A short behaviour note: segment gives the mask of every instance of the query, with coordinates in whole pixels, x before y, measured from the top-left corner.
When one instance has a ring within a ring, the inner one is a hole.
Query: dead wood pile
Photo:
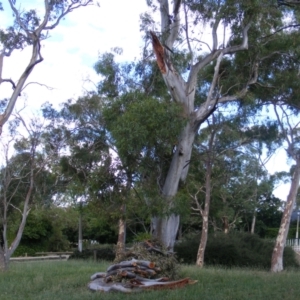
[[[106,272],[98,272],[91,276],[91,281],[88,286],[91,290],[98,291],[112,291],[133,292],[151,289],[174,288],[178,288],[195,282],[188,278],[177,280],[175,281],[178,269],[178,264],[174,254],[165,251],[158,247],[150,241],[146,241],[135,245],[125,253],[123,257],[125,260],[119,261],[107,268]]]

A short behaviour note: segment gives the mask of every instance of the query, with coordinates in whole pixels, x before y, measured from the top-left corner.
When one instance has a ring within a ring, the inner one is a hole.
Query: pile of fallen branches
[[[163,250],[159,245],[149,241],[144,241],[146,242],[136,244],[131,248],[126,251],[122,257],[112,265],[107,268],[106,272],[98,272],[91,276],[91,281],[89,285],[90,290],[103,291],[108,291],[115,290],[125,292],[130,292],[151,289],[174,288],[182,287],[188,284],[195,283],[188,278],[173,281],[178,274],[178,267],[179,265],[174,254]]]
[[[132,292],[152,289],[173,288],[171,289],[182,287],[188,284],[196,283],[188,278],[175,281],[171,281],[166,277],[154,278],[160,272],[160,268],[156,266],[154,262],[133,259],[129,261],[125,261],[109,266],[106,272],[99,272],[91,276],[91,281],[89,284],[89,289],[97,291],[113,291]]]
[[[158,276],[163,277],[167,277],[173,280],[178,278],[178,275],[180,266],[174,252],[167,251],[158,241],[152,240],[147,240],[143,242],[136,243],[130,248],[122,255],[118,259],[113,262],[117,263],[126,260],[136,259],[137,260],[144,260],[149,261],[154,263],[159,270],[154,276],[155,279]]]

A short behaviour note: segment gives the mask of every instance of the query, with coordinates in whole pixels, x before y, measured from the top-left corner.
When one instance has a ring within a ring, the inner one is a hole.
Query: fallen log
[[[119,291],[127,293],[137,292],[145,290],[149,290],[168,289],[182,288],[187,285],[195,284],[198,281],[192,280],[189,278],[185,278],[180,280],[174,281],[168,281],[148,280],[144,279],[143,281],[135,279],[133,279],[125,284],[118,282],[112,282],[108,283],[103,280],[103,278],[99,278],[89,283],[88,287],[92,290],[97,291],[109,292],[110,291]]]
[[[108,275],[114,275],[118,274],[119,271],[126,271],[141,275],[142,276],[148,278],[150,278],[156,275],[157,273],[154,269],[150,269],[145,267],[141,267],[137,266],[138,267],[124,267],[120,269],[118,269],[112,270],[107,272]],[[100,276],[99,277],[100,279]]]
[[[139,260],[133,259],[129,261],[123,261],[119,263],[112,265],[107,268],[107,272],[109,272],[113,270],[125,268],[123,267],[133,267],[140,266],[150,268],[150,269],[154,269],[155,267],[155,263],[153,262],[143,260]]]
[[[91,280],[93,280],[99,278],[103,278],[107,276],[107,273],[105,272],[98,272],[96,273],[91,276]]]

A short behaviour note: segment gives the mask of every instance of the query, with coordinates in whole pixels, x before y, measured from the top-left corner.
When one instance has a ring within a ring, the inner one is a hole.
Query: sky
[[[22,92],[22,96],[18,101],[18,108],[23,107],[26,103],[28,114],[40,108],[43,103],[49,102],[57,107],[68,99],[75,99],[86,91],[94,88],[99,79],[93,68],[100,54],[110,50],[113,46],[123,48],[122,60],[129,61],[139,56],[142,45],[141,36],[139,29],[139,17],[141,13],[147,11],[146,0],[100,0],[100,7],[95,5],[81,8],[70,13],[50,34],[49,38],[42,42],[42,54],[44,61],[35,67],[27,82],[37,82],[41,84],[31,84]],[[16,81],[28,63],[31,49],[28,47],[21,51],[17,51],[4,61],[3,78],[10,78]],[[271,173],[283,170],[288,171],[290,167],[286,162],[285,151],[281,150],[269,161],[268,168]],[[4,12],[0,12],[0,28],[3,29],[12,23],[12,13],[4,0]],[[17,0],[17,7],[35,8],[42,4],[42,0]],[[10,84],[1,84],[0,89],[1,99],[11,96],[12,90]],[[282,185],[274,192],[277,197],[286,200],[289,185]]]
[[[21,106],[26,98],[27,106],[34,109],[39,108],[41,104],[47,101],[56,104],[61,103],[71,98],[77,98],[84,90],[93,88],[92,83],[88,84],[88,79],[97,84],[99,78],[93,69],[93,65],[97,62],[100,53],[108,51],[113,47],[119,47],[123,48],[122,60],[131,60],[139,55],[141,42],[139,28],[139,14],[147,9],[145,0],[130,0],[130,10],[128,14],[128,1],[112,0],[100,0],[100,7],[95,5],[81,8],[72,12],[54,29],[50,33],[50,37],[42,42],[42,54],[44,61],[35,67],[27,82],[38,82],[46,85],[51,89],[35,84],[31,84],[24,90],[22,99],[17,100]],[[16,81],[27,64],[32,50],[28,47],[22,51],[14,52],[11,57],[4,60],[3,78],[11,78]],[[4,28],[11,23],[11,13],[4,1],[4,12],[0,12],[0,27]],[[10,96],[12,91],[9,83],[1,85],[0,90],[1,98]],[[16,3],[21,3],[21,7],[37,7],[35,2],[40,4],[42,0],[23,0]]]

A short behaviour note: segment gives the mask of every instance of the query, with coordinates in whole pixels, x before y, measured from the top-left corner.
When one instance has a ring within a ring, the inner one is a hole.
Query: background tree
[[[228,108],[223,112],[215,112],[206,122],[206,126],[197,137],[194,144],[193,162],[188,179],[187,185],[188,192],[192,200],[192,210],[201,214],[202,222],[201,238],[198,252],[197,265],[202,267],[204,262],[204,255],[209,229],[209,222],[213,226],[214,231],[221,230],[226,233],[237,224],[240,220],[244,211],[249,211],[254,204],[256,199],[263,191],[259,186],[258,182],[262,180],[266,172],[258,163],[258,159],[254,156],[258,152],[263,153],[264,142],[271,141],[272,133],[275,127],[271,124],[252,124],[253,111],[250,108],[242,109],[236,114],[234,105],[230,105],[230,111]],[[260,141],[260,147],[254,153],[253,148],[254,141]],[[268,139],[263,138],[267,135]]]
[[[1,200],[0,204],[1,228],[0,265],[0,270],[7,270],[10,258],[18,246],[22,237],[28,215],[31,209],[30,204],[35,188],[35,181],[40,172],[45,168],[47,161],[43,155],[39,150],[41,144],[42,130],[42,126],[37,120],[33,120],[27,125],[22,117],[18,115],[15,125],[19,122],[22,123],[27,135],[16,139],[17,135],[15,126],[12,127],[12,135],[15,142],[14,147],[16,151],[15,155],[9,158],[9,145],[4,145],[5,163],[1,171]],[[15,235],[10,242],[8,236],[9,224],[11,220],[8,215],[15,209],[19,214],[18,218],[12,221],[18,224]]]
[[[276,240],[272,256],[271,267],[271,272],[279,272],[283,270],[283,253],[289,229],[292,212],[295,206],[297,196],[299,187],[300,175],[300,169],[299,142],[299,130],[298,126],[299,122],[292,120],[296,117],[292,115],[294,114],[288,112],[287,108],[277,102],[274,106],[275,113],[277,117],[278,122],[281,129],[281,134],[287,144],[287,152],[288,156],[294,160],[295,164],[291,169],[291,183],[289,193],[285,205],[278,234]]]
[[[95,207],[96,203],[110,215],[114,215],[113,220],[118,216],[119,222],[119,240],[117,244],[119,248],[125,250],[125,226],[126,212],[125,207],[126,201],[130,192],[132,183],[130,171],[126,170],[120,163],[117,155],[113,155],[114,147],[112,143],[112,139],[104,121],[103,114],[103,106],[104,101],[96,95],[92,94],[79,98],[76,102],[69,101],[65,103],[60,111],[55,111],[52,107],[48,105],[44,107],[44,115],[51,119],[53,123],[50,128],[49,134],[49,138],[62,135],[64,142],[65,154],[61,153],[58,163],[63,181],[65,181],[66,187],[61,196],[71,198],[71,203],[80,199],[79,210],[83,212],[87,209],[82,207],[93,201]],[[83,235],[79,229],[81,241]],[[83,221],[80,216],[79,224]]]

